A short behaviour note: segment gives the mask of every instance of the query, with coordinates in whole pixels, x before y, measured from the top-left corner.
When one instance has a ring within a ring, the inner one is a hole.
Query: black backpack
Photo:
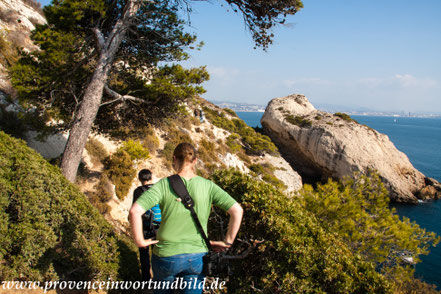
[[[149,208],[142,216],[143,230],[144,238],[146,239],[155,238],[157,232],[159,228],[159,223],[158,223],[153,220],[154,216],[153,210]],[[143,193],[147,191],[150,187],[140,186],[143,191]]]

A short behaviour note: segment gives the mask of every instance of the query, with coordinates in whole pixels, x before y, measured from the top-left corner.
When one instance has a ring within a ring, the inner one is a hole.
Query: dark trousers
[[[149,247],[143,248],[139,248],[140,258],[141,269],[142,281],[147,281],[151,279],[150,270],[150,264]]]

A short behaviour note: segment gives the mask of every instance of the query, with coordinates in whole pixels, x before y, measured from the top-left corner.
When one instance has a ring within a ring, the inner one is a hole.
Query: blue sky
[[[189,30],[195,32],[205,44],[201,51],[191,52],[192,56],[184,65],[189,66],[206,65],[212,79],[204,84],[206,90],[205,99],[265,104],[273,98],[296,93],[304,93],[313,104],[330,104],[356,108],[365,107],[376,110],[441,113],[441,0],[410,1],[406,0],[341,0],[337,1],[321,0],[304,0],[304,9],[288,19],[289,26],[279,26],[274,31],[276,36],[273,44],[266,53],[259,49],[253,49],[254,45],[241,16],[230,11],[228,6],[220,6],[225,2],[212,0],[211,3],[194,1]],[[44,5],[50,1],[41,1]]]

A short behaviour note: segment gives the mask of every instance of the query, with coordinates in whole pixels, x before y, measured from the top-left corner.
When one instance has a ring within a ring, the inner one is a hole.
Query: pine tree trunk
[[[81,158],[90,132],[100,106],[104,87],[107,81],[109,72],[114,60],[117,51],[126,33],[126,30],[143,1],[129,0],[124,8],[123,16],[119,19],[105,42],[99,42],[101,35],[97,37],[101,49],[100,56],[95,71],[83,97],[82,102],[77,113],[66,144],[61,164],[61,169],[63,174],[72,184],[75,180]]]
[[[97,114],[102,99],[103,89],[107,79],[110,66],[106,66],[107,59],[103,56],[101,56],[92,78],[92,79],[85,92],[82,103],[79,109],[69,135],[64,152],[61,164],[61,169],[63,174],[69,181],[74,182],[75,180],[79,164],[81,160],[83,151],[87,142],[88,137]]]

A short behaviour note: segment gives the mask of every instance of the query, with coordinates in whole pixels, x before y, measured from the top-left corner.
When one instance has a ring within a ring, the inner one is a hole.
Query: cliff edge
[[[346,176],[353,176],[357,173],[367,174],[371,169],[377,171],[390,193],[391,199],[398,202],[418,202],[418,199],[441,198],[441,186],[437,181],[426,177],[412,165],[406,155],[397,149],[387,136],[355,121],[345,114],[341,113],[332,114],[315,109],[305,96],[294,94],[286,97],[276,98],[270,101],[262,118],[261,122],[265,132],[276,144],[284,157],[305,180],[311,182],[323,180],[329,177],[340,179]]]

